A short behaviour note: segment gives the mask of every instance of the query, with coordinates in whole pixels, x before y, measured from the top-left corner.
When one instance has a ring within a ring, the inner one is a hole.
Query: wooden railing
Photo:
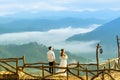
[[[13,76],[11,74],[7,75],[7,74],[3,74],[3,76],[6,76],[6,77],[4,77],[4,79],[7,79],[8,77],[11,77],[11,78],[16,80],[19,79],[18,71],[19,71],[19,67],[20,67],[19,64],[20,62],[19,61],[22,61],[23,65],[22,66],[24,65],[24,61],[25,59],[24,59],[24,56],[21,57],[19,58],[3,58],[2,59],[0,58],[0,65],[1,67],[10,72],[13,74]],[[15,64],[14,63],[15,63]],[[13,65],[14,64],[14,65]]]
[[[99,70],[97,70],[97,65],[98,64],[81,64],[78,62],[79,63],[74,63],[68,64],[68,66],[64,68],[62,67],[60,67],[54,66],[55,69],[66,69],[65,72],[67,73],[66,80],[69,80],[69,77],[67,76],[74,76],[80,79],[81,80],[90,80],[88,79],[93,80],[97,77],[100,76],[101,76],[101,79],[104,80],[105,80],[104,77],[105,73],[106,74],[110,77],[111,77],[112,80],[113,78],[110,73],[110,71],[120,71],[119,68],[118,63],[117,62],[119,58],[112,58],[114,59],[109,59],[108,61],[101,63],[98,65],[99,66]],[[44,71],[46,68],[49,68],[49,66],[41,66],[43,67],[42,70],[44,75]],[[45,75],[41,76],[44,78],[51,76],[52,75],[43,76]],[[58,73],[54,73],[54,75],[60,74]],[[83,76],[87,76],[85,77],[83,79]],[[82,76],[81,73],[84,73]]]
[[[23,56],[19,58],[6,58],[0,59],[0,66],[7,70],[8,71],[13,73],[14,74],[18,74],[19,71],[21,71],[26,74],[30,76],[35,77],[35,79],[46,79],[50,77],[50,76],[57,75],[61,73],[67,72],[65,73],[67,73],[66,80],[70,80],[69,79],[70,76],[74,76],[78,78],[80,80],[93,80],[99,76],[101,76],[102,80],[104,80],[104,74],[106,74],[111,77],[111,79],[113,78],[109,73],[114,70],[115,71],[119,71],[120,69],[119,65],[118,64],[118,60],[119,58],[108,59],[108,61],[104,62],[103,62],[98,65],[94,63],[88,64],[82,64],[79,62],[75,63],[71,63],[66,66],[68,67],[59,67],[58,63],[57,63],[53,66],[54,70],[54,73],[52,74],[49,73],[49,69],[50,65],[49,67],[48,63],[41,62],[31,63],[26,63],[25,61],[25,57]],[[28,68],[33,68],[41,71],[41,77],[40,75],[35,76],[25,71],[27,70],[24,70]],[[57,72],[58,69],[65,69],[65,71],[63,72]],[[99,70],[98,71],[97,66],[99,66]],[[15,65],[14,65],[11,63],[15,63]]]

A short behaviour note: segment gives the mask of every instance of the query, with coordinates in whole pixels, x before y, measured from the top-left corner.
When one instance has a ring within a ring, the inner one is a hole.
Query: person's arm
[[[49,60],[50,59],[50,55],[48,51],[47,53],[47,59]]]
[[[63,57],[63,59],[67,59],[68,57],[66,53],[65,54]]]

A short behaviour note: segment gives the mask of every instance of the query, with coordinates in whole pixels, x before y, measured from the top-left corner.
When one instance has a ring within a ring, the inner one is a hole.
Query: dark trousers
[[[49,70],[49,72],[53,74],[53,68],[54,62],[49,62],[49,67],[50,65]]]

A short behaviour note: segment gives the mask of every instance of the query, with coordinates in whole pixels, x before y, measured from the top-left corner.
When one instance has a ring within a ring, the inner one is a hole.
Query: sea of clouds
[[[92,45],[97,43],[99,41],[93,41],[95,40],[86,42],[82,41],[66,41],[66,39],[76,34],[82,34],[92,31],[101,25],[94,24],[92,25],[91,25],[87,28],[75,28],[68,26],[70,27],[55,29],[51,29],[45,32],[34,31],[32,32],[26,32],[10,33],[0,34],[0,45],[15,44],[20,45],[32,42],[35,42],[46,45],[47,46],[52,46],[56,49],[59,49],[64,48],[66,50],[72,52],[70,53],[78,54],[83,53],[94,52],[95,50],[95,46],[92,46]]]

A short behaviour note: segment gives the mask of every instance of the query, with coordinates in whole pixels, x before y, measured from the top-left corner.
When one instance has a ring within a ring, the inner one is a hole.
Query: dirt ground
[[[104,79],[102,77],[102,75],[99,76],[94,79],[95,80],[116,80],[120,80],[120,72],[115,71],[111,71],[109,74],[106,74],[104,75]],[[63,80],[67,80],[67,77],[63,76],[52,76],[48,78],[50,79]],[[68,80],[82,80],[74,76],[70,76],[69,75]],[[86,77],[87,76],[83,76],[81,77],[85,80],[87,80]],[[89,76],[88,80],[92,80],[91,79]]]
[[[120,72],[116,71],[112,71],[108,74],[105,74],[104,76],[104,80],[120,80]],[[48,78],[46,79],[50,79],[51,80],[51,79],[60,80],[67,80],[67,77],[65,76],[61,76],[53,75],[55,76],[51,76]],[[19,73],[19,77],[22,79],[35,79],[31,77],[22,73]],[[68,79],[69,80],[80,80],[80,79],[74,76],[70,76],[69,74]],[[102,75],[99,76],[93,80],[103,80],[101,76]],[[2,74],[8,74],[8,71],[7,73],[5,72],[0,72],[0,76]],[[87,80],[86,77],[87,76],[83,76],[81,77],[85,80]],[[89,76],[88,80],[92,79],[90,78]]]

